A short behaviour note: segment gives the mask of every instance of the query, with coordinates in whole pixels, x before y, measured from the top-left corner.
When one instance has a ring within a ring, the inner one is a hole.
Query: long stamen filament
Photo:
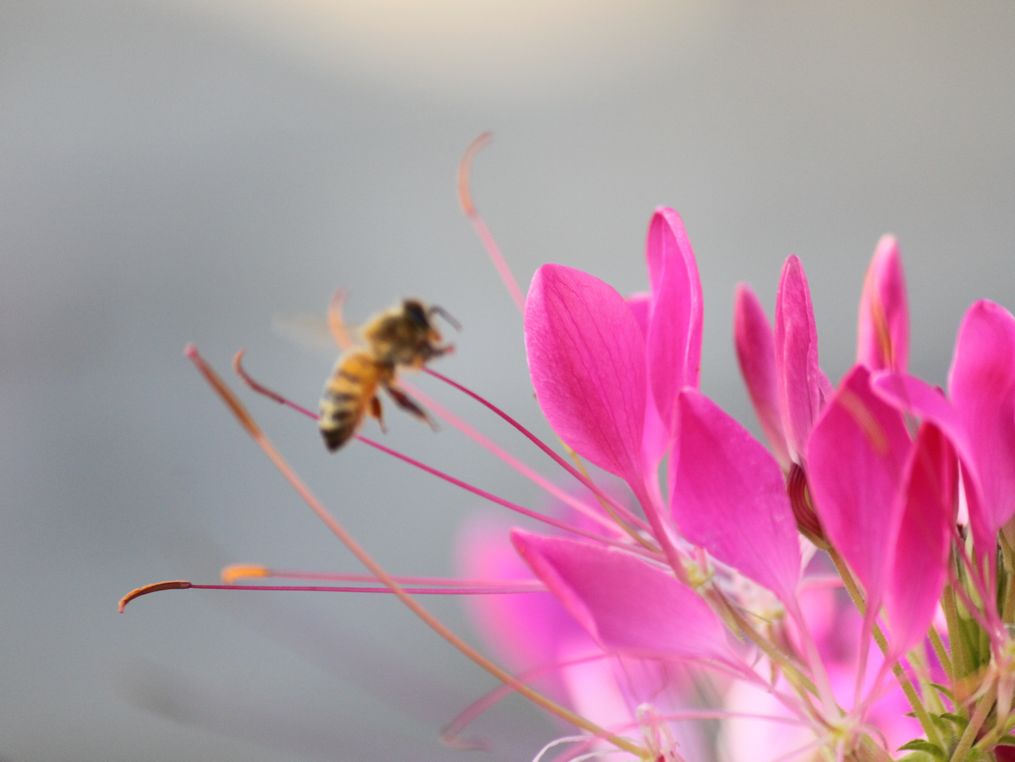
[[[118,604],[118,609],[122,613],[128,603],[140,597],[156,592],[178,589],[233,591],[279,592],[316,592],[349,593],[392,594],[392,590],[387,587],[369,586],[261,585],[202,584],[181,580],[173,580],[150,584],[136,588],[125,595]],[[502,586],[496,586],[487,588],[475,587],[419,587],[403,586],[401,590],[410,595],[451,595],[460,596],[539,593],[548,591],[536,587],[524,586],[513,588]]]
[[[488,409],[518,431],[580,483],[587,488],[598,498],[604,501],[627,522],[645,531],[651,531],[651,527],[605,493],[589,478],[582,474],[533,433],[514,418],[482,396],[456,381],[428,367],[424,367],[423,372],[447,384],[470,397]]]
[[[377,581],[372,575],[360,574],[271,569],[263,566],[244,564],[234,564],[226,567],[221,571],[220,576],[224,584],[234,584],[241,579],[264,578],[313,580],[358,583],[371,583]],[[442,577],[391,575],[399,584],[436,587],[485,588],[515,588],[527,586],[534,590],[545,590],[545,586],[539,580],[527,579],[508,580],[502,579],[465,579]]]
[[[360,442],[402,461],[436,477],[514,512],[561,530],[609,545],[631,549],[631,546],[616,539],[589,532],[559,520],[534,511],[495,495],[481,488],[477,487],[367,437],[358,434],[353,437]],[[254,391],[294,410],[315,421],[319,420],[319,416],[308,409],[289,400],[282,395],[256,381],[241,364],[244,353],[241,349],[233,358],[233,367],[239,377]]]
[[[408,391],[425,407],[442,419],[491,452],[517,472],[543,489],[549,494],[607,529],[615,529],[615,524],[590,505],[577,499],[512,456],[468,424],[446,409],[417,387],[403,382],[402,386]]]
[[[459,200],[463,211],[492,262],[500,278],[520,312],[524,312],[524,296],[483,217],[478,211],[473,202],[470,190],[471,168],[475,155],[492,140],[492,133],[485,132],[480,135],[468,146],[459,163],[457,182]]]
[[[441,732],[441,741],[451,747],[464,750],[488,750],[487,744],[480,740],[463,738],[461,734],[472,722],[495,706],[499,702],[514,692],[514,688],[506,684],[501,684],[485,694],[468,706],[445,725]],[[530,669],[516,675],[520,681],[528,682],[542,675],[570,667],[610,658],[611,654],[600,653],[592,655],[571,659]]]
[[[193,345],[189,345],[185,352],[251,437],[303,501],[360,562],[408,608],[434,631],[467,657],[498,679],[512,686],[527,698],[550,713],[575,726],[602,738],[617,747],[642,759],[649,755],[645,749],[629,740],[616,735],[548,698],[529,686],[519,681],[510,673],[497,665],[464,641],[430,613],[404,590],[343,527],[303,483],[259,427],[235,394],[203,359]]]

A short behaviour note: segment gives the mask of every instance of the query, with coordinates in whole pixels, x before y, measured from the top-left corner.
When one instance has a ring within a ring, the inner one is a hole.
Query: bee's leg
[[[415,368],[419,369],[424,367],[426,363],[433,359],[450,353],[454,351],[454,345],[448,344],[443,346],[430,344],[424,348],[422,352],[417,356],[411,364]]]
[[[384,422],[382,405],[379,397],[375,396],[371,398],[370,405],[370,414],[377,420],[382,433],[387,434],[387,428]]]
[[[440,430],[435,421],[431,418],[427,412],[402,390],[392,385],[385,386],[388,393],[399,407],[415,417],[427,423],[435,431]]]

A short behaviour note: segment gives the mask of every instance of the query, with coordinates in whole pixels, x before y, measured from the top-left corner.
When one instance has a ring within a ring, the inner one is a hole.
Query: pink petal
[[[688,389],[681,393],[679,400],[679,437],[671,461],[671,506],[676,522],[684,537],[707,550],[714,556],[775,593],[785,601],[793,600],[800,571],[800,551],[796,523],[786,493],[784,479],[779,467],[767,450],[738,423],[702,394]]]
[[[671,209],[656,209],[649,227],[647,246],[652,286],[652,306],[646,344],[650,382],[656,405],[664,424],[671,429],[677,393],[684,386],[698,387],[700,373],[703,308],[700,281],[694,256],[679,215]]]
[[[964,428],[975,462],[983,506],[984,531],[992,535],[1015,514],[1015,387],[1015,318],[1001,306],[988,301],[979,301],[969,309],[961,325],[949,378],[949,396]]]
[[[982,495],[981,479],[978,472],[976,450],[969,438],[962,417],[940,390],[927,384],[920,379],[902,374],[886,373],[876,377],[871,385],[877,394],[898,409],[933,424],[943,432],[956,452],[962,465],[965,493],[967,500],[969,519],[975,545],[979,550],[993,552],[997,532],[1000,526],[987,510]]]
[[[884,369],[905,372],[908,362],[909,320],[905,281],[897,243],[893,236],[884,236],[878,243],[867,273],[860,302],[857,341],[857,362],[873,370]]]
[[[643,447],[647,460],[653,464],[657,464],[662,458],[669,446],[671,437],[669,433],[668,426],[664,424],[656,408],[651,389],[647,389],[646,414]],[[628,297],[627,302],[643,335],[647,337],[650,319],[650,312],[652,305],[652,294],[645,292],[634,294]]]
[[[739,284],[736,291],[734,319],[735,344],[739,366],[761,426],[776,458],[784,469],[788,469],[790,461],[782,426],[779,398],[779,387],[775,357],[774,337],[767,317],[757,297],[748,285]]]
[[[817,335],[809,289],[800,260],[795,256],[789,256],[784,266],[777,296],[775,336],[776,364],[783,417],[783,428],[792,458],[797,461],[805,451],[807,438],[831,391],[830,384],[819,368]]]
[[[911,443],[901,415],[871,392],[869,371],[864,366],[855,366],[835,393],[811,434],[807,451],[808,477],[816,509],[827,536],[853,570],[866,590],[871,605],[876,607],[881,602],[893,544],[901,518],[902,506],[897,499]]]
[[[629,655],[661,659],[711,659],[729,662],[735,658],[727,642],[724,628],[716,616],[699,596],[663,569],[624,551],[583,541],[545,537],[515,529],[512,535],[516,550],[583,627],[607,650]]]
[[[1015,514],[1015,320],[1004,308],[984,300],[973,305],[967,313],[960,329],[950,375],[951,403],[938,390],[915,378],[899,374],[883,374],[874,381],[877,392],[899,408],[936,425],[947,435],[962,464],[970,524],[977,549],[993,553],[997,531]]]
[[[606,470],[630,480],[642,478],[648,463],[642,447],[646,409],[645,340],[625,300],[612,288],[595,277],[569,267],[551,264],[542,266],[533,277],[525,308],[525,340],[531,378],[540,405],[554,431],[581,455]]]
[[[891,627],[892,647],[897,654],[904,653],[921,641],[931,624],[946,580],[950,538],[957,501],[957,466],[954,453],[943,433],[934,426],[925,424],[919,432],[906,467],[903,488],[899,496],[902,513],[885,596],[885,606]]]
[[[647,337],[649,325],[652,295],[647,292],[638,292],[631,295],[627,298],[627,302],[643,335]]]
[[[657,207],[651,219],[646,241],[646,256],[652,293],[657,293],[663,273],[665,261],[670,258],[689,259],[693,266],[694,260],[693,251],[681,218],[675,210],[664,207]],[[696,279],[696,267],[692,268]]]

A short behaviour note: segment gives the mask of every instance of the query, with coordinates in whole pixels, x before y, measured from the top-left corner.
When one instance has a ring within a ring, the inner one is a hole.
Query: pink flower
[[[619,752],[643,762],[730,758],[794,759],[887,760],[905,752],[958,762],[987,759],[1015,725],[1015,444],[1015,317],[990,301],[973,304],[960,329],[946,394],[907,374],[909,326],[901,262],[893,238],[879,242],[860,296],[856,364],[835,388],[820,370],[811,294],[799,258],[787,258],[780,281],[773,330],[751,290],[737,289],[734,344],[769,450],[699,390],[703,308],[695,257],[678,214],[658,208],[646,236],[650,293],[626,298],[596,276],[552,263],[537,270],[523,308],[529,371],[539,405],[560,441],[577,455],[573,464],[479,394],[428,368],[427,372],[494,412],[553,460],[582,490],[559,486],[513,458],[464,421],[412,390],[424,405],[554,497],[548,510],[534,510],[484,490],[360,433],[356,440],[549,528],[541,533],[484,522],[464,529],[459,559],[467,578],[395,577],[382,568],[314,496],[268,439],[244,405],[192,347],[187,353],[247,432],[303,500],[367,569],[368,575],[281,572],[258,566],[230,570],[226,584],[198,585],[182,580],[157,583],[127,593],[120,606],[145,593],[170,589],[237,589],[236,578],[311,576],[345,584],[284,589],[388,592],[502,685],[452,721],[447,737],[454,742],[471,719],[515,691],[580,732],[549,742],[535,758],[582,759]],[[470,645],[424,608],[419,598],[437,593],[470,596],[477,628],[504,667]],[[463,206],[505,278],[507,267],[470,199],[463,192]],[[314,414],[250,379],[236,358],[236,370],[254,390],[314,418]],[[621,480],[631,495],[586,474],[585,460]],[[966,502],[973,552],[957,507]],[[726,723],[714,732],[703,731],[701,721]],[[242,589],[279,590],[259,583]]]

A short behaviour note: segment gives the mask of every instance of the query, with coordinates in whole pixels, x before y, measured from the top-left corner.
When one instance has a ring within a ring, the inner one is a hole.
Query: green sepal
[[[935,759],[943,760],[941,762],[947,762],[948,756],[945,751],[938,746],[924,739],[914,739],[899,747],[899,751],[914,751],[923,753],[931,756]]]
[[[947,698],[954,704],[954,697],[950,688],[938,683],[932,682],[928,684],[935,689],[938,693]]]
[[[969,721],[966,718],[957,714],[949,712],[945,712],[934,716],[936,717],[945,720],[953,724],[958,730],[964,730]]]

